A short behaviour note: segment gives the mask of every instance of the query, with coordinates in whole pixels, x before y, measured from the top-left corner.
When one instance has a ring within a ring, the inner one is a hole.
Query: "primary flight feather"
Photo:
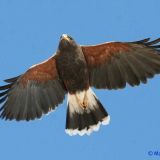
[[[97,131],[101,124],[108,125],[110,120],[110,117],[90,87],[94,87],[98,89],[115,89],[124,88],[127,82],[130,86],[135,86],[147,82],[147,78],[151,78],[156,74],[160,73],[160,38],[152,41],[148,38],[140,41],[130,42],[110,42],[97,45],[86,46],[78,45],[70,35],[63,34],[60,39],[59,45],[55,55],[42,63],[32,66],[30,69],[20,76],[5,80],[8,84],[0,87],[0,103],[2,103],[0,110],[0,118],[7,120],[33,120],[55,109],[64,99],[66,94],[68,94],[68,103],[66,123],[66,132],[70,135],[80,135],[89,134],[93,131]]]

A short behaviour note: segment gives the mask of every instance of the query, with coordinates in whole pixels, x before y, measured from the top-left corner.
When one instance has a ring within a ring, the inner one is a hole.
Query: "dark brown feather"
[[[1,114],[0,117],[6,119],[13,120],[11,119],[16,119],[17,121],[22,120],[28,120],[26,121],[32,120],[36,118],[40,118],[42,115],[47,113],[54,109],[58,104],[62,102],[65,96],[66,91],[62,82],[59,77],[56,66],[56,61],[55,57],[51,57],[50,59],[40,64],[34,66],[30,68],[27,72],[20,76],[5,80],[6,82],[10,83],[10,84],[3,86],[0,87],[1,92],[0,94],[1,100],[0,98],[0,103],[1,103],[5,102],[0,109]]]
[[[147,82],[147,78],[151,78],[156,74],[160,73],[160,48],[159,41],[160,43],[160,38],[153,41],[148,41],[151,39],[147,38],[142,40],[133,42],[114,42],[106,43],[98,45],[90,46],[81,46],[84,55],[86,60],[89,71],[90,81],[90,85],[99,88],[103,88],[114,89],[121,88],[125,87],[126,82],[132,86],[139,85],[140,82],[145,83]]]
[[[160,42],[160,38],[157,39],[149,42],[148,41],[147,45],[152,45],[156,44]]]
[[[44,83],[50,80],[54,80],[58,75],[56,67],[56,62],[55,57],[53,57],[48,60],[44,62],[34,66],[35,67],[31,67],[20,79],[20,82],[24,84],[27,84],[28,81],[36,81],[40,83]]]
[[[8,79],[4,80],[4,81],[8,83],[12,83],[16,81],[21,75],[19,76]]]
[[[125,43],[116,42],[112,42],[110,43],[106,43],[98,45],[92,46],[82,46],[82,50],[85,56],[87,63],[90,66],[88,67],[96,66],[106,63],[106,61],[109,61],[112,56],[116,54],[114,53],[125,52],[129,52],[130,50],[131,49],[129,45]]]

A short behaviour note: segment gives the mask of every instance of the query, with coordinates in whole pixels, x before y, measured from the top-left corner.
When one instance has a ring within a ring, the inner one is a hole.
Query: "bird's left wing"
[[[160,38],[153,41],[149,41],[149,38],[143,40],[134,42],[111,42],[93,46],[81,46],[84,55],[87,63],[89,72],[90,80],[90,85],[96,88],[103,88],[114,89],[123,88],[126,86],[126,82],[132,86],[138,85],[141,83],[139,82],[146,83],[148,78],[152,78],[155,74],[160,73],[160,46],[158,43],[160,42]]]
[[[36,118],[40,118],[43,114],[49,113],[48,112],[53,110],[58,104],[62,102],[65,96],[66,91],[61,80],[60,81],[56,67],[56,61],[55,57],[51,57],[50,59],[40,64],[36,65],[32,67],[24,74],[20,76],[13,78],[5,80],[8,84],[4,86],[0,86],[0,104],[3,103],[3,104],[0,109],[1,114],[0,115],[1,118],[9,119],[10,120],[14,119],[19,120],[32,120]]]

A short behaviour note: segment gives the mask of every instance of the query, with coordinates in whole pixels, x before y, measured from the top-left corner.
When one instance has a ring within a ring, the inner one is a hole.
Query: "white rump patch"
[[[83,90],[85,91],[76,92],[76,94],[69,94],[68,92],[68,101],[70,112],[71,114],[77,112],[75,113],[83,114],[84,110],[83,109],[80,105],[77,100],[77,98],[79,99],[82,104],[84,99],[85,94],[87,96],[87,100],[89,105],[88,108],[86,108],[89,113],[89,110],[94,110],[94,109],[97,105],[97,103],[95,97],[96,97],[94,93],[91,89],[90,87],[87,91]]]
[[[65,132],[71,136],[78,135],[82,136],[85,135],[89,135],[94,131],[98,131],[101,125],[108,125],[110,122],[110,116],[109,115],[103,119],[101,123],[100,121],[95,125],[89,126],[89,127],[88,131],[87,128],[82,129],[84,130],[72,129],[66,129]]]

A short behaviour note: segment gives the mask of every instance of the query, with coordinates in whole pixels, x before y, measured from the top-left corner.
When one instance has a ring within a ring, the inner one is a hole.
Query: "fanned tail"
[[[110,121],[110,117],[104,108],[101,103],[90,88],[86,91],[79,92],[73,95],[69,94],[68,97],[68,106],[66,124],[66,133],[72,136],[73,135],[81,135],[81,136],[85,134],[89,135],[94,131],[98,131],[101,124],[104,125],[108,125]],[[77,96],[82,103],[85,95],[87,97],[88,105],[86,108],[83,108],[78,101]]]

